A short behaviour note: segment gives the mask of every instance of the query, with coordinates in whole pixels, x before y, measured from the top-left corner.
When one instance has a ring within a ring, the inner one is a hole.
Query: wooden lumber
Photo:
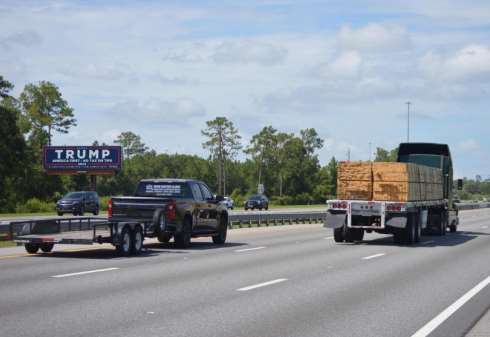
[[[443,199],[443,182],[442,171],[439,169],[411,163],[387,162],[343,162],[339,164],[338,174],[337,199],[358,200],[397,201],[401,202],[437,200]]]

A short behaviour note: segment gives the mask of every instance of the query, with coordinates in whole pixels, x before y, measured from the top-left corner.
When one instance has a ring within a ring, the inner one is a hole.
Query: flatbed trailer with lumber
[[[405,143],[400,145],[397,162],[345,162],[339,164],[337,186],[337,199],[327,201],[328,208],[324,226],[334,230],[334,238],[336,242],[353,242],[363,240],[365,232],[369,233],[374,232],[394,235],[394,241],[398,244],[413,244],[419,242],[423,234],[445,235],[448,227],[454,233],[459,223],[458,211],[453,202],[453,174],[451,156],[447,145],[423,143]]]

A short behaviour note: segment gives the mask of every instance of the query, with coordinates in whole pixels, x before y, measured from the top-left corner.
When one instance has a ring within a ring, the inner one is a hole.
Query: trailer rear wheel
[[[334,229],[334,241],[338,243],[340,243],[344,242],[344,229],[343,227],[339,227]]]
[[[141,253],[143,247],[143,243],[144,239],[142,228],[139,226],[135,226],[131,234],[131,253],[136,255]]]
[[[54,243],[44,243],[40,245],[40,250],[41,248],[42,252],[47,253],[51,252],[54,246]]]
[[[26,251],[30,254],[36,254],[40,248],[38,244],[28,243],[26,243],[25,246]]]
[[[404,231],[403,240],[405,244],[413,244],[417,242],[418,238],[420,238],[419,229],[419,223],[417,220],[417,215],[414,213],[409,213],[407,217],[407,224]]]
[[[132,240],[130,230],[128,226],[125,226],[122,231],[121,236],[120,235],[121,241],[116,247],[117,252],[122,256],[129,256],[131,252]]]

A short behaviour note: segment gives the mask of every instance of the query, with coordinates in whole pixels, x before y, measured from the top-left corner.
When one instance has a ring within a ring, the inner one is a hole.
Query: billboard
[[[82,173],[90,173],[94,174],[113,173],[121,169],[121,146],[47,146],[43,148],[44,153],[43,158],[43,168],[49,173],[63,173],[67,174]]]

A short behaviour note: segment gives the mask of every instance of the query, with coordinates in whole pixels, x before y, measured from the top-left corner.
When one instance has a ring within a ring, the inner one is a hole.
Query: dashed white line
[[[461,297],[442,312],[430,321],[410,337],[425,337],[432,333],[436,328],[440,325],[467,302],[476,295],[487,286],[490,284],[490,276],[489,276],[481,282]]]
[[[263,246],[259,246],[261,247],[256,247],[244,249],[235,250],[235,252],[239,253],[244,252],[254,251],[264,249],[267,247]]]
[[[364,260],[368,260],[380,257],[386,255],[385,253],[381,253],[377,254],[361,258]]]
[[[280,278],[280,279],[273,280],[266,282],[249,286],[237,289],[237,291],[244,292],[242,291],[247,291],[255,289],[272,285],[280,283],[287,281],[288,280],[284,278]]]
[[[484,229],[488,229],[488,226],[483,226],[480,228]]]
[[[332,236],[328,236],[330,237],[326,237],[323,239],[328,240],[335,238]]]
[[[435,240],[431,240],[427,241],[421,242],[421,245],[423,245],[435,243]]]
[[[55,275],[50,277],[57,278],[62,278],[76,276],[89,274],[103,272],[117,270],[121,269],[120,268],[112,267],[114,268],[109,268],[93,270],[80,272],[65,274]]]

